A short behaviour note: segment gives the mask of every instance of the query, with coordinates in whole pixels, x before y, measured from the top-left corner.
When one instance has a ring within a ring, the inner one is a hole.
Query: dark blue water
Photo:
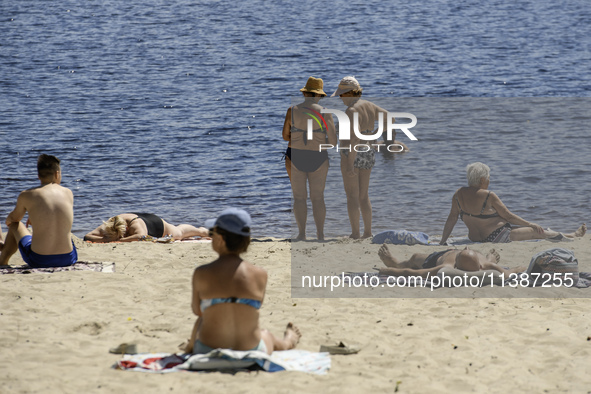
[[[153,211],[170,221],[198,224],[230,205],[245,208],[254,216],[257,235],[290,236],[291,193],[281,156],[286,144],[280,137],[285,111],[311,74],[324,79],[327,91],[333,91],[341,77],[355,74],[370,97],[392,98],[415,97],[591,97],[591,8],[587,0],[554,1],[478,1],[334,2],[329,6],[316,2],[273,3],[260,1],[218,2],[128,0],[127,1],[0,2],[0,217],[8,215],[20,190],[36,185],[35,159],[42,151],[62,158],[63,184],[75,192],[75,233],[81,235],[114,213],[135,210]],[[514,212],[540,224],[566,230],[590,217],[589,129],[574,127],[576,131],[547,129],[542,112],[539,127],[525,135],[477,127],[471,132],[454,133],[446,124],[419,137],[411,152],[399,158],[380,157],[372,176],[375,229],[404,228],[440,233],[455,189],[464,184],[464,166],[474,160],[484,161],[493,168],[492,188]],[[327,201],[330,226],[348,227],[346,218],[330,216],[331,205],[344,201],[344,191],[337,201]],[[331,190],[338,190],[338,161],[335,155],[329,179]],[[379,187],[384,182],[397,185],[395,189]]]

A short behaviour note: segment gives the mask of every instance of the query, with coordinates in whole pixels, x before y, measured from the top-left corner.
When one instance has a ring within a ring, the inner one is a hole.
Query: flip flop
[[[549,238],[547,238],[548,241],[553,242],[571,242],[575,240],[569,238],[565,236],[561,233],[559,233],[559,234],[553,237]]]
[[[136,344],[133,344],[123,343],[114,348],[109,349],[109,353],[116,354],[137,354],[137,348]]]
[[[336,345],[321,345],[320,348],[320,352],[327,352],[330,354],[337,354],[344,355],[355,354],[359,352],[361,350],[357,347],[353,347],[345,345],[343,342],[339,342],[339,344],[335,346]]]
[[[155,242],[162,243],[170,243],[174,242],[174,239],[172,235],[170,234],[159,238],[157,238],[155,240]]]

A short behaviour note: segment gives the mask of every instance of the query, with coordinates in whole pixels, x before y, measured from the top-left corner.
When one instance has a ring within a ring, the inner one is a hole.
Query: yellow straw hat
[[[325,96],[327,95],[323,90],[323,80],[319,78],[311,77],[310,76],[304,88],[300,89],[301,92],[306,92],[318,94]]]

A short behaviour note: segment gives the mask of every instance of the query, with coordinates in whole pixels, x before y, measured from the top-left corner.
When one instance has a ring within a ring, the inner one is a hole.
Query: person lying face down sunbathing
[[[175,240],[179,240],[195,236],[208,237],[208,230],[203,227],[198,228],[188,224],[181,224],[177,226],[168,223],[156,215],[145,213],[125,213],[112,217],[95,229],[85,235],[84,241],[100,242],[104,243],[117,241],[122,242],[127,242],[136,241],[144,239],[148,236],[159,238],[170,234]]]
[[[380,275],[402,276],[419,276],[426,278],[429,276],[435,276],[442,267],[447,266],[462,270],[471,272],[485,270],[495,270],[506,274],[517,273],[525,271],[525,267],[510,269],[506,269],[498,265],[500,258],[499,254],[493,249],[486,256],[479,252],[472,250],[467,247],[463,250],[455,249],[450,249],[429,254],[423,253],[415,253],[408,260],[402,261],[393,256],[386,244],[383,244],[378,251],[378,255],[387,268],[382,268],[378,271]]]
[[[450,212],[444,226],[442,238],[440,244],[445,245],[459,217],[464,223],[468,229],[468,238],[474,242],[483,242],[504,243],[515,241],[538,239],[549,239],[558,241],[567,238],[583,237],[587,229],[584,222],[574,233],[560,233],[549,229],[545,230],[539,225],[529,222],[514,214],[507,208],[496,194],[488,190],[490,182],[490,169],[486,164],[475,162],[466,167],[468,187],[463,187],[457,190],[452,198]],[[523,227],[512,228],[511,224]]]
[[[211,225],[212,247],[219,257],[210,264],[202,265],[195,269],[193,276],[192,310],[198,317],[188,343],[184,348],[186,353],[205,354],[216,348],[239,350],[258,350],[270,354],[275,350],[288,350],[295,347],[301,336],[299,329],[289,322],[282,338],[277,337],[267,330],[261,329],[259,325],[259,311],[265,295],[267,280],[266,270],[251,264],[240,257],[241,253],[246,252],[250,242],[250,216],[245,211],[231,208],[222,212],[213,223],[206,222],[207,227]]]

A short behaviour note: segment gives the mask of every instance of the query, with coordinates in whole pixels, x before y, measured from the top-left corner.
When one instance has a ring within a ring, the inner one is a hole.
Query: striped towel
[[[69,266],[63,267],[33,268],[27,265],[15,266],[0,266],[0,274],[20,274],[43,273],[50,273],[66,271],[90,271],[111,273],[115,272],[115,262],[99,262],[79,261],[74,264]]]
[[[162,353],[126,355],[112,367],[117,369],[142,372],[159,373],[166,373],[182,371],[235,371],[263,370],[268,372],[289,371],[297,371],[322,375],[327,373],[331,365],[331,360],[328,353],[318,353],[295,349],[284,351],[274,351],[271,356],[259,351],[238,351],[226,349],[216,349],[206,354],[168,354]]]

